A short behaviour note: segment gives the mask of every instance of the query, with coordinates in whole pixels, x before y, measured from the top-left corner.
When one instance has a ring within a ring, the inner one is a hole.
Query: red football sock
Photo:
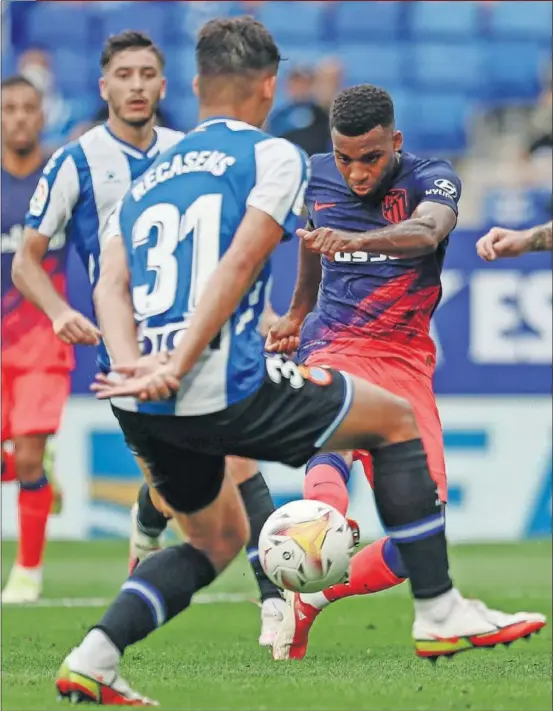
[[[319,501],[332,506],[345,516],[348,508],[349,498],[346,484],[343,477],[338,468],[329,463],[325,463],[315,464],[310,468],[305,477],[304,484],[304,499]],[[326,455],[318,455],[322,457]]]
[[[48,481],[44,478],[45,483],[39,482],[31,488],[20,486],[19,497],[19,543],[17,561],[19,565],[28,568],[35,568],[41,565],[46,538],[46,527],[53,497],[53,491]]]
[[[2,483],[16,481],[15,453],[11,450],[3,447],[2,450],[2,468],[1,479]]]
[[[367,546],[357,553],[351,560],[349,583],[335,585],[322,592],[330,602],[350,596],[374,593],[388,589],[397,585],[406,580],[396,576],[387,565],[383,556],[383,547],[387,539],[386,537]]]

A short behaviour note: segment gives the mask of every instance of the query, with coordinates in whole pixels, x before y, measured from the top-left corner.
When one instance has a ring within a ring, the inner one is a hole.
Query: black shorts
[[[266,373],[262,384],[254,394],[220,412],[192,417],[144,414],[113,408],[131,450],[148,463],[154,485],[170,506],[184,513],[198,511],[212,502],[218,494],[223,480],[225,455],[235,455],[254,460],[275,461],[293,467],[304,465],[327,441],[348,412],[352,399],[352,384],[348,376],[336,370],[296,365],[291,361],[278,356],[266,358]]]

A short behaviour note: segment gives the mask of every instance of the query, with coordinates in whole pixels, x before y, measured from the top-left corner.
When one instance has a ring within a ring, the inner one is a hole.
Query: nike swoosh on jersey
[[[314,211],[318,211],[332,207],[333,207],[337,204],[335,203],[319,203],[315,200],[314,207]]]

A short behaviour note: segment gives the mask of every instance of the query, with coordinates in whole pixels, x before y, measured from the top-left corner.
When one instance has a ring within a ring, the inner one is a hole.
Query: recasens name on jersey
[[[352,253],[337,253],[333,259],[322,257],[322,280],[316,307],[306,320],[302,330],[299,355],[302,360],[311,352],[321,348],[362,355],[399,355],[426,366],[434,364],[435,348],[429,333],[431,317],[441,298],[441,272],[448,242],[447,238],[439,246],[436,252],[415,258],[400,258],[360,251]],[[363,232],[386,227],[408,219],[419,204],[429,201],[448,205],[457,215],[457,205],[461,192],[460,182],[448,161],[419,158],[409,153],[402,153],[386,195],[379,201],[362,200],[349,190],[337,168],[332,153],[312,156],[312,177],[306,196],[309,219],[314,227],[327,227],[355,232]]]
[[[167,152],[136,182],[123,200],[109,232],[122,234],[129,257],[133,303],[143,353],[172,350],[186,331],[189,321],[249,206],[255,207],[269,215],[289,234],[294,233],[308,181],[307,156],[286,140],[273,138],[249,125],[234,120],[218,119],[205,122]],[[196,415],[219,411],[251,394],[261,383],[264,371],[262,342],[258,330],[258,323],[265,306],[270,278],[270,267],[267,263],[237,309],[183,383],[178,395],[171,401],[132,406],[146,412]],[[129,407],[128,401],[117,405]]]

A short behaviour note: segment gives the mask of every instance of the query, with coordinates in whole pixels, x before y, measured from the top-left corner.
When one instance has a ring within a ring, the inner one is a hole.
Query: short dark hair
[[[199,77],[231,76],[246,76],[250,74],[267,70],[276,72],[281,58],[276,44],[271,34],[264,25],[249,15],[230,19],[214,19],[207,22],[199,32],[196,45],[196,58]]]
[[[110,36],[105,43],[100,59],[100,64],[103,71],[108,66],[115,55],[123,51],[130,49],[151,49],[160,63],[162,68],[165,66],[165,57],[161,50],[145,32],[130,30],[126,30],[118,34]]]
[[[21,74],[17,74],[8,77],[2,80],[1,85],[1,90],[5,89],[20,86],[24,86],[33,89],[41,98],[42,93],[33,83]]]
[[[368,84],[363,84],[344,89],[335,98],[332,105],[330,115],[330,127],[345,136],[356,136],[365,134],[378,126],[389,127],[394,125],[394,108],[392,99],[388,92],[381,88]]]

